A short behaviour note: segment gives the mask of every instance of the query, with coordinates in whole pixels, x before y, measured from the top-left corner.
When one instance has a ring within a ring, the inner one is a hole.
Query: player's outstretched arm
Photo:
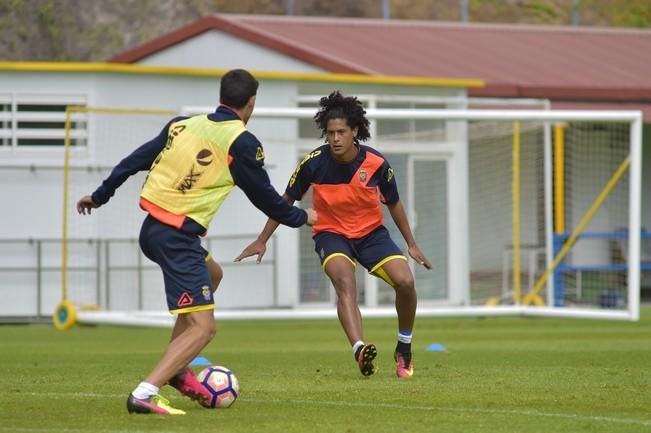
[[[429,270],[433,269],[431,263],[427,257],[422,253],[414,238],[404,209],[400,201],[394,203],[387,206],[393,219],[406,242],[408,247],[408,254],[419,264]]]
[[[426,269],[431,270],[432,268],[431,262],[429,260],[421,251],[418,246],[414,244],[408,248],[408,252],[411,257],[418,263],[426,268]]]
[[[95,203],[90,195],[86,195],[81,198],[77,203],[76,207],[79,214],[86,215],[86,213],[91,214],[91,210],[100,207],[101,205]]]
[[[89,204],[95,203],[97,207],[107,203],[115,193],[118,188],[131,176],[141,171],[145,171],[150,169],[153,163],[165,146],[167,141],[169,127],[177,120],[181,120],[187,118],[179,116],[168,122],[158,135],[136,149],[130,154],[123,159],[114,167],[109,175],[95,191],[91,196],[91,199],[83,201],[90,214]],[[78,210],[83,199],[78,204]]]
[[[247,246],[234,260],[234,262],[239,262],[246,258],[257,255],[256,263],[261,263],[263,257],[266,252],[266,242],[264,242],[258,238]],[[273,221],[272,219],[268,221]]]

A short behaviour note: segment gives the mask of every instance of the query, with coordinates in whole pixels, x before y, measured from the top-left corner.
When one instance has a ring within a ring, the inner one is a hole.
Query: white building
[[[106,64],[0,64],[0,88],[1,108],[0,187],[3,192],[3,223],[0,227],[0,293],[7,300],[0,309],[0,316],[26,316],[49,315],[61,297],[61,256],[65,107],[69,105],[135,109],[169,110],[168,114],[152,115],[84,113],[73,115],[68,224],[70,250],[68,279],[69,297],[83,304],[97,304],[114,309],[165,309],[160,272],[137,255],[137,244],[115,242],[77,245],[76,239],[135,239],[144,213],[137,207],[137,195],[143,178],[131,179],[121,187],[110,204],[86,218],[74,214],[74,203],[81,195],[91,193],[117,162],[145,141],[157,134],[168,119],[188,106],[215,107],[218,99],[219,77],[225,70]],[[299,286],[299,247],[297,231],[283,228],[277,232],[276,247],[267,254],[268,265],[228,265],[262,228],[266,219],[236,188],[216,217],[209,232],[209,237],[236,236],[233,240],[210,241],[211,252],[224,265],[226,276],[216,302],[223,307],[257,307],[294,306],[301,302]],[[451,80],[444,86],[440,80],[424,80],[418,85],[393,77],[377,78],[301,72],[295,73],[262,72],[267,62],[290,71],[301,66],[268,49],[259,62],[247,64],[261,82],[257,102],[257,107],[296,107],[300,104],[314,107],[314,103],[300,102],[305,95],[325,95],[336,89],[354,95],[409,95],[464,98],[466,86],[482,84],[472,80]],[[266,162],[272,182],[281,193],[302,152],[320,145],[318,133],[307,120],[300,128],[297,120],[256,119],[255,115],[248,127],[265,145]],[[302,299],[330,302],[328,293],[310,293],[315,289],[307,287]],[[105,271],[119,266],[135,268],[125,272]],[[148,268],[138,273],[138,259]]]

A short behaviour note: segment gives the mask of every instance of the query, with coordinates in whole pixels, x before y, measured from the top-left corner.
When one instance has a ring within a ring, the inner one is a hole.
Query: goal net
[[[558,307],[625,308],[627,295],[626,266],[628,231],[630,221],[630,125],[625,122],[616,122],[565,120],[546,125],[543,121],[477,121],[469,123],[469,255],[471,302],[548,305]],[[545,146],[551,127],[553,140]]]
[[[66,112],[66,154],[64,172],[63,226],[61,264],[61,301],[67,301],[81,310],[114,309],[136,309],[144,303],[143,297],[148,296],[143,287],[160,283],[158,274],[150,271],[139,251],[137,236],[143,215],[138,206],[139,191],[146,173],[141,173],[124,183],[108,205],[92,211],[92,215],[84,217],[77,214],[76,203],[82,196],[91,194],[111,172],[112,167],[137,147],[158,135],[164,126],[176,113],[168,111],[69,106]]]
[[[649,235],[640,225],[641,157],[641,115],[637,112],[556,111],[550,110],[464,110],[369,108],[373,138],[369,144],[384,153],[394,169],[402,201],[419,246],[435,266],[431,271],[412,265],[419,297],[418,315],[541,315],[638,320],[640,279],[649,271],[641,261]],[[225,308],[215,314],[224,318],[285,317],[336,317],[334,292],[314,253],[310,231],[303,227],[274,246],[270,262],[259,282],[236,278],[223,284]],[[318,130],[307,128],[315,112],[313,108],[258,108],[249,126],[265,146],[266,162],[276,188],[282,192],[292,169],[308,151],[320,145]],[[360,304],[366,316],[395,316],[392,288],[360,270],[358,280]],[[153,280],[133,278],[135,270],[119,286],[139,284],[159,302],[131,300],[130,311],[152,310],[152,321],[157,308],[163,309],[161,287],[149,290]],[[121,270],[111,262],[98,278],[110,277],[110,284],[99,282],[104,297],[113,299],[113,286]],[[407,252],[402,237],[386,212],[384,220],[394,240]],[[225,244],[226,257],[235,257],[246,243],[243,235],[237,243]],[[219,213],[233,224],[242,224],[241,215],[226,212]],[[255,302],[255,293],[275,293],[269,302]],[[208,113],[209,107],[186,107],[185,114]],[[120,194],[136,208],[137,191]],[[104,302],[102,308],[118,313],[124,306]],[[104,222],[92,233],[98,238],[107,237]],[[137,256],[119,255],[138,269]],[[119,210],[115,215],[101,217],[121,221]],[[309,193],[300,204],[310,207]],[[242,299],[228,298],[234,293],[244,294]],[[78,253],[87,259],[89,252]]]

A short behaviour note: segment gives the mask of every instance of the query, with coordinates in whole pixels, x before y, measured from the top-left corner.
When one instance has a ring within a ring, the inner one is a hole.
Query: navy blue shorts
[[[167,302],[170,312],[174,314],[203,310],[214,309],[214,303],[210,276],[205,259],[210,255],[202,246],[198,236],[185,233],[159,221],[148,214],[142,225],[139,240],[141,248],[146,257],[158,264],[163,272]]]
[[[386,262],[395,258],[407,259],[406,257],[390,237],[388,231],[384,226],[380,226],[364,237],[356,239],[350,239],[342,235],[330,232],[321,232],[316,234],[313,238],[315,242],[315,250],[319,256],[323,269],[328,260],[336,256],[344,256],[350,260],[355,266],[355,260],[358,262],[372,274]]]

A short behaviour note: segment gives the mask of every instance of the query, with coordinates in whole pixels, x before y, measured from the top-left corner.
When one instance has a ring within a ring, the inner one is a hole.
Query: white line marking
[[[332,406],[394,409],[399,410],[412,410],[438,412],[499,414],[529,416],[530,417],[559,418],[590,422],[603,422],[647,426],[651,426],[651,419],[641,419],[601,416],[593,416],[568,413],[545,412],[534,410],[506,409],[487,409],[475,407],[461,407],[427,406],[385,403],[367,403],[357,402],[335,401],[291,400],[241,398],[245,402],[268,404],[297,404],[319,406]],[[126,394],[109,394],[72,392],[68,393],[45,393],[27,392],[18,394],[23,395],[47,397],[98,398],[126,398]],[[21,429],[0,427],[0,431],[18,430],[23,431],[47,431],[47,429]],[[80,430],[68,429],[63,431],[75,432]]]
[[[472,407],[459,407],[425,406],[409,405],[385,403],[368,403],[333,401],[288,400],[269,400],[247,399],[245,401],[260,403],[283,403],[321,405],[338,406],[350,406],[370,408],[381,408],[403,410],[415,410],[439,412],[471,412],[476,413],[518,415],[537,417],[553,417],[570,419],[574,419],[580,421],[602,421],[616,423],[620,423],[651,426],[651,420],[597,416],[592,416],[564,413],[554,413],[531,410],[505,409],[487,409]]]
[[[79,432],[84,433],[88,432],[88,428],[60,428],[36,427],[32,428],[10,427],[0,427],[0,431],[7,432],[25,433],[34,432],[46,432],[44,433],[55,431],[58,433],[77,433]],[[101,429],[102,433],[150,433],[150,431],[133,430],[129,428],[125,430],[119,429],[111,430],[107,430]],[[157,433],[179,433],[174,431],[161,431],[157,430]]]

